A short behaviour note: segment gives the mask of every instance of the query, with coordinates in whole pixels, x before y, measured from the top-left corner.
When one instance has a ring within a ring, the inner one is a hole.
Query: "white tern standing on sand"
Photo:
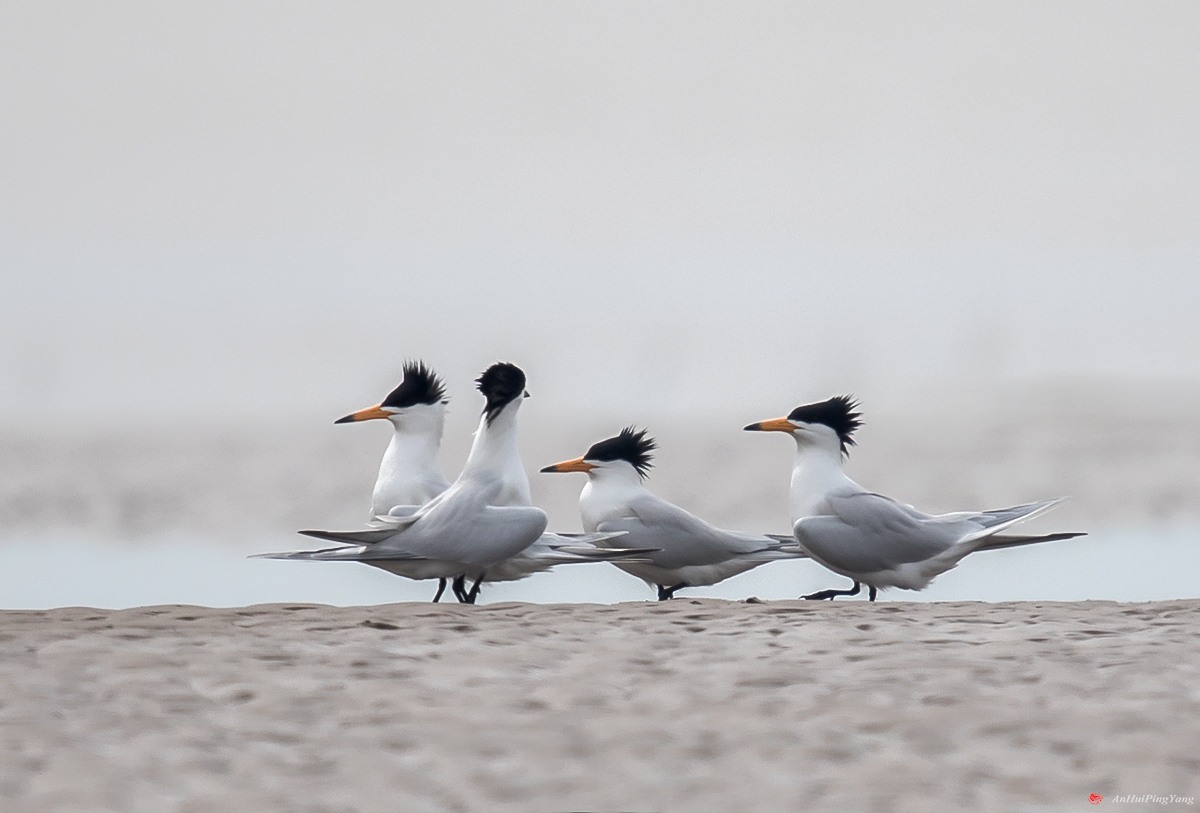
[[[486,491],[491,507],[531,508],[528,482],[517,450],[515,412],[526,395],[524,372],[510,364],[493,365],[477,382],[488,402],[468,461],[454,488],[445,482],[438,459],[445,412],[444,385],[422,362],[405,364],[405,380],[383,403],[340,419],[337,423],[387,417],[397,429],[381,464],[373,496],[371,529],[362,531],[301,531],[306,535],[347,544],[353,547],[259,555],[264,558],[318,561],[358,561],[410,579],[440,579],[434,602],[441,599],[448,578],[454,579],[454,593],[461,602],[474,603],[481,582],[517,580],[560,564],[597,562],[638,555],[640,550],[595,547],[593,541],[610,539],[620,534],[570,536],[542,533],[521,550],[495,562],[438,558],[437,547],[408,530],[416,517],[451,488],[459,489],[455,504],[460,512],[470,499]],[[442,508],[416,530],[428,529],[454,515]],[[518,513],[494,513],[489,522],[515,523]],[[483,534],[485,548],[492,526],[472,526],[473,532]],[[449,544],[450,529],[443,527],[443,547]],[[477,581],[469,591],[464,584],[468,577]],[[538,514],[527,513],[531,522]]]
[[[403,380],[379,405],[367,408],[338,419],[337,424],[385,419],[391,423],[394,431],[380,464],[378,475],[373,491],[371,513],[372,518],[391,513],[398,516],[410,515],[418,508],[446,490],[450,485],[443,473],[439,458],[447,405],[444,382],[421,361],[409,361],[403,365]]]
[[[625,531],[619,543],[654,550],[635,561],[612,561],[615,566],[657,587],[659,600],[670,599],[680,588],[711,585],[765,563],[785,559],[804,558],[804,554],[765,536],[724,531],[651,493],[643,484],[656,442],[630,426],[617,435],[593,445],[583,457],[545,467],[541,472],[586,472],[588,476],[580,497],[580,509],[584,529],[593,532]]]
[[[792,435],[797,447],[791,480],[790,507],[794,540],[802,550],[826,568],[855,580],[850,590],[826,590],[803,597],[814,600],[859,594],[861,583],[868,584],[870,601],[875,601],[878,588],[923,589],[938,575],[956,566],[963,557],[977,550],[1000,548],[1075,537],[1083,534],[1064,533],[1035,536],[996,536],[1000,531],[1052,508],[1066,498],[1041,501],[999,510],[931,515],[864,489],[844,474],[843,464],[855,432],[861,425],[857,404],[848,396],[838,396],[823,402],[799,406],[786,417],[747,425],[746,431],[781,431]]]

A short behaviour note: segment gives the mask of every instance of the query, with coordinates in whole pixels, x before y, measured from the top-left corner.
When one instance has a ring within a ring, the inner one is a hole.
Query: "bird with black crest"
[[[407,516],[450,487],[440,463],[440,450],[448,401],[443,380],[422,361],[406,361],[403,366],[403,380],[380,404],[357,411],[334,422],[339,424],[385,419],[392,425],[393,433],[380,464],[372,496],[370,518],[385,515]]]
[[[488,507],[531,508],[528,481],[517,450],[515,413],[526,396],[524,373],[514,365],[501,363],[488,368],[476,383],[487,401],[468,461],[454,487],[444,483],[438,458],[446,402],[442,381],[420,361],[405,364],[405,380],[379,405],[348,415],[336,423],[387,417],[397,429],[382,462],[373,497],[372,529],[357,531],[301,531],[306,535],[351,546],[333,549],[266,554],[257,557],[312,561],[352,561],[367,564],[410,579],[439,579],[439,587],[432,601],[439,601],[449,578],[460,602],[475,603],[482,582],[518,580],[560,564],[589,563],[639,555],[642,551],[594,545],[595,540],[610,540],[620,533],[566,536],[543,532],[518,552],[494,561],[436,558],[434,547],[409,530],[409,519],[425,513],[448,492],[458,490],[459,519],[470,495],[487,492]],[[511,524],[522,512],[493,513],[491,526],[473,525],[484,542],[502,517]],[[456,515],[445,509],[432,512],[416,530],[430,529]],[[443,554],[452,535],[448,527],[442,527]],[[419,504],[405,502],[430,495]],[[526,512],[532,523],[537,514]],[[466,579],[476,580],[469,590]]]
[[[866,583],[870,600],[875,601],[879,589],[893,587],[918,591],[973,552],[1083,536],[1078,532],[1024,536],[999,534],[1010,527],[1045,512],[1062,502],[1063,498],[1039,501],[997,510],[931,515],[861,487],[844,473],[844,464],[862,422],[858,404],[849,396],[798,406],[786,417],[746,425],[746,431],[776,431],[790,434],[796,445],[789,500],[794,541],[799,549],[830,570],[853,579],[853,587],[843,590],[829,589],[802,597],[808,599],[830,599],[840,595],[857,595]]]
[[[517,452],[517,413],[526,394],[524,372],[514,365],[502,362],[489,367],[477,381],[486,402],[467,462],[456,481],[409,516],[384,516],[384,527],[348,532],[309,530],[299,533],[346,544],[351,547],[302,553],[302,559],[321,561],[361,561],[405,576],[415,572],[418,578],[451,578],[458,600],[472,604],[487,569],[519,553],[537,540],[545,530],[548,518],[542,510],[530,505],[528,482]],[[266,554],[270,558],[301,558],[295,554]],[[465,579],[471,576],[477,580],[471,591],[466,588]]]
[[[711,585],[768,562],[805,557],[793,547],[764,536],[721,530],[681,508],[652,494],[644,484],[657,443],[643,430],[627,427],[615,436],[594,444],[583,456],[542,468],[542,472],[584,472],[589,476],[580,495],[580,510],[584,530],[591,532],[624,532],[620,545],[654,550],[635,560],[612,562],[615,566],[657,588],[658,600],[668,600],[681,588]]]

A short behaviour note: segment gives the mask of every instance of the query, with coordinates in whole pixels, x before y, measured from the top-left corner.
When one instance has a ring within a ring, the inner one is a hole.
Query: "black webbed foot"
[[[860,582],[854,581],[853,589],[846,590],[828,589],[801,597],[806,600],[822,600],[829,599],[831,600],[837,596],[851,596],[859,594],[861,587]],[[875,591],[875,587],[868,587],[872,595]]]

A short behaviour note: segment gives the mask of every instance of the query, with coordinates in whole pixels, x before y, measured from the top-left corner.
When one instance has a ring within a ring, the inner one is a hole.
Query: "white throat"
[[[501,409],[489,424],[486,415],[482,416],[466,463],[459,480],[472,479],[482,479],[499,482],[501,486],[498,496],[490,502],[494,505],[532,505],[529,483],[520,458],[517,431],[517,416],[522,400],[519,396]]]
[[[816,514],[819,506],[829,492],[847,487],[858,488],[845,474],[840,450],[835,450],[796,438],[797,447],[791,478],[789,506],[793,524],[800,518]]]
[[[633,516],[629,504],[647,491],[635,469],[627,464],[609,467],[598,467],[588,472],[588,480],[583,487],[580,497],[580,512],[584,530],[590,533],[595,532],[599,523]]]
[[[392,507],[400,505],[422,505],[448,488],[449,484],[444,475],[439,456],[446,407],[440,404],[421,407],[421,413],[398,416],[392,420],[394,432],[382,459],[372,498],[372,515],[386,514]]]

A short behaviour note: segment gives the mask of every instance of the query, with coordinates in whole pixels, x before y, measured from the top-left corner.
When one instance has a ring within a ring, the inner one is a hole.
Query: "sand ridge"
[[[1200,769],[1200,601],[962,604],[675,601],[662,603],[457,606],[412,603],[342,608],[314,605],[266,605],[229,609],[171,606],[112,611],[83,608],[0,612],[0,800],[8,811],[428,811],[681,810],[1082,810],[1090,793],[1196,794]]]

